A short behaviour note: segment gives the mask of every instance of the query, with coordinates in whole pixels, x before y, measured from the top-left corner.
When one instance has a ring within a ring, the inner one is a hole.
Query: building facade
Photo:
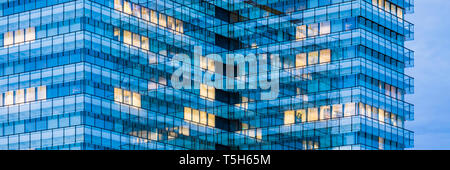
[[[313,150],[350,149],[363,150],[382,149],[395,150],[413,147],[413,133],[405,128],[405,123],[414,119],[414,106],[405,100],[405,95],[414,93],[413,78],[405,74],[405,69],[413,66],[413,51],[405,47],[405,41],[413,40],[413,24],[405,20],[405,15],[413,12],[414,0],[117,0],[0,0],[0,150],[58,149],[185,150]],[[193,88],[177,88],[176,81],[188,82]],[[230,54],[246,56],[242,60],[226,60]],[[173,78],[184,69],[192,71]],[[275,90],[268,98],[262,97],[270,90]],[[251,69],[257,63],[259,69]],[[244,88],[236,88],[242,82]],[[232,88],[221,88],[225,84]],[[217,80],[236,80],[221,82]]]

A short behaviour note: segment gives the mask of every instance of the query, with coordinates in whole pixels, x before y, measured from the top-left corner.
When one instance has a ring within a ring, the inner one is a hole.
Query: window
[[[321,106],[320,109],[320,120],[324,120],[332,118],[331,117],[331,113],[330,113],[331,111],[330,106]]]
[[[185,107],[184,110],[184,119],[190,121],[192,120],[191,112],[191,108],[187,107]]]
[[[0,93],[0,106],[3,106],[3,93]]]
[[[304,109],[300,109],[296,111],[296,122],[306,122],[306,110]]]
[[[114,28],[114,38],[119,41],[121,40],[120,37],[121,32],[120,28]]]
[[[14,39],[13,32],[8,32],[4,34],[4,44],[5,46],[14,44]]]
[[[215,127],[215,115],[211,114],[208,114],[208,126]]]
[[[176,29],[175,25],[175,21],[173,17],[169,16],[167,16],[167,18],[168,28],[174,30]]]
[[[42,100],[47,98],[46,93],[47,95],[46,90],[46,86],[42,86],[38,87],[38,94],[37,92],[38,96],[38,100]]]
[[[141,107],[141,95],[138,93],[134,93],[133,91],[133,106],[137,107]]]
[[[208,60],[209,59],[203,56],[200,56],[200,67],[203,69],[207,69],[208,65],[207,66],[208,62],[207,63]]]
[[[296,67],[302,67],[306,66],[307,62],[307,60],[306,62],[307,57],[306,53],[299,53],[301,54],[297,54],[296,57]]]
[[[397,7],[397,16],[402,19],[403,17],[403,10],[399,7]]]
[[[359,115],[365,115],[365,108],[363,103],[359,103]]]
[[[25,37],[25,41],[30,41],[35,40],[35,28],[33,27],[29,27],[31,28],[27,28],[26,31]]]
[[[24,89],[19,89],[21,90],[17,90],[16,93],[16,99],[15,104],[20,104],[25,102],[25,93]]]
[[[130,105],[132,104],[131,92],[127,90],[123,90],[123,103]]]
[[[114,9],[121,11],[122,11],[122,0],[114,0]]]
[[[344,110],[344,116],[351,116],[355,115],[355,103],[347,103],[346,105],[345,103]]]
[[[372,117],[372,107],[370,105],[366,104],[366,116],[370,118]]]
[[[138,34],[134,34],[133,32],[133,46],[140,47],[141,40],[140,39],[140,35]]]
[[[5,93],[5,105],[10,105],[14,104],[14,96],[13,98],[14,94],[14,91],[9,91]]]
[[[308,36],[317,36],[319,32],[319,25],[316,23],[312,24],[309,24],[308,27]]]
[[[327,63],[331,61],[331,50],[329,49],[324,49],[326,50],[321,50],[320,53],[320,63]]]
[[[208,85],[208,98],[213,99],[215,99],[215,88],[213,87],[209,87]]]
[[[391,124],[395,126],[397,126],[397,116],[395,114],[391,114]]]
[[[382,9],[383,7],[384,9],[384,1],[386,0],[378,0],[378,7]]]
[[[317,121],[318,119],[318,108],[308,108],[308,121]]]
[[[203,97],[207,97],[207,94],[208,90],[207,92],[208,88],[207,85],[203,84],[200,84],[200,96]]]
[[[141,8],[142,12],[142,18],[147,21],[150,21],[149,13],[149,9],[143,7]]]
[[[164,27],[167,27],[166,18],[166,16],[164,14],[160,13],[159,16],[159,24]]]
[[[379,109],[378,112],[379,112],[378,117],[379,115],[378,119],[379,121],[384,122],[385,120],[385,116],[384,118],[385,114],[385,111],[383,109]]]
[[[176,31],[183,33],[184,32],[183,23],[181,20],[176,20]]]
[[[150,19],[152,23],[158,24],[158,16],[156,11],[151,10],[151,17],[150,15],[151,19]]]
[[[141,18],[141,7],[139,5],[135,4],[131,5],[133,6],[133,15],[139,18]]]
[[[124,43],[131,45],[132,43],[132,39],[131,41],[132,37],[132,33],[128,31],[125,30],[124,33]]]
[[[334,106],[333,104],[332,111],[332,118],[338,118],[342,117],[342,104],[335,104]]]
[[[141,38],[142,42],[142,48],[146,50],[149,50],[149,41],[147,37],[142,36]]]
[[[208,70],[212,72],[215,72],[215,60],[207,58],[208,62]]]
[[[320,23],[320,35],[322,35],[329,34],[331,30],[330,27],[330,21],[328,21]]]
[[[200,111],[200,122],[201,124],[206,125],[207,123],[207,116],[206,112],[202,111]]]
[[[122,89],[118,88],[114,88],[114,100],[117,102],[123,102],[123,98]]]
[[[310,65],[317,64],[318,62],[318,51],[312,51],[314,52],[309,52],[308,57],[308,65]]]
[[[306,38],[307,33],[306,29],[306,25],[301,25],[303,26],[297,26],[296,29],[296,37],[297,41],[298,39],[302,39]]]
[[[192,112],[192,121],[198,123],[199,121],[199,110],[193,109]]]
[[[15,30],[14,40],[15,38],[15,43],[18,44],[16,43],[20,43],[24,42],[25,39],[24,30],[17,30],[16,32]]]
[[[35,95],[36,97],[35,93],[35,89],[34,87],[32,88],[28,88],[26,91],[26,102],[34,101],[35,99]]]
[[[295,111],[285,111],[284,116],[284,124],[286,125],[290,124],[294,124],[295,122]]]
[[[124,13],[128,14],[132,14],[131,5],[131,3],[127,1],[124,1],[124,11],[123,9]]]

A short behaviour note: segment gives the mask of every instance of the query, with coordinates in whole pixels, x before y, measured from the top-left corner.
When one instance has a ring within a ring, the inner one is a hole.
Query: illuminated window
[[[331,30],[330,27],[330,21],[328,21],[320,23],[320,34],[322,35],[329,34]]]
[[[208,98],[213,99],[215,99],[215,88],[213,87],[208,86]]]
[[[120,36],[121,32],[120,28],[114,28],[114,38],[119,41],[120,41]]]
[[[301,25],[303,26],[297,26],[296,29],[296,37],[297,41],[298,39],[302,39],[306,38],[307,33],[306,29],[306,25]]]
[[[385,9],[388,13],[390,10],[390,3],[387,1],[385,1]]]
[[[320,53],[320,63],[327,63],[331,61],[331,50],[329,49],[324,49],[326,50],[321,50]]]
[[[135,4],[131,5],[133,6],[133,15],[139,18],[141,17],[141,7],[139,5]]]
[[[124,11],[123,9],[124,13],[128,14],[132,14],[131,5],[131,3],[127,1],[124,1]]]
[[[0,93],[0,106],[3,106],[3,93]]]
[[[192,116],[191,109],[192,108],[186,107],[184,109],[184,119],[190,121],[192,120]]]
[[[346,105],[345,103],[344,110],[344,116],[351,116],[355,115],[355,103],[347,103]]]
[[[200,56],[200,67],[203,69],[207,69],[208,65],[207,66],[208,62],[207,63],[208,59],[206,57]]]
[[[158,24],[158,16],[156,11],[151,10],[151,16],[150,14],[151,19],[150,19],[152,23]]]
[[[117,102],[123,102],[123,93],[122,89],[118,88],[114,88],[114,100]]]
[[[208,70],[212,72],[215,72],[215,60],[211,59],[207,59],[208,63]]]
[[[30,88],[26,89],[26,102],[34,101],[36,97],[34,96],[36,96],[35,93],[35,88],[33,87],[34,88]]]
[[[140,35],[136,34],[133,33],[133,46],[140,47],[141,40],[140,39]]]
[[[40,86],[39,88],[38,86],[38,91],[37,96],[38,94],[37,98],[38,96],[38,100],[46,99],[47,98],[46,94],[47,96],[46,90],[46,86]]]
[[[166,16],[164,14],[160,13],[159,16],[159,25],[164,26],[162,27],[167,27]]]
[[[397,126],[397,116],[395,114],[391,114],[391,121],[392,125]]]
[[[306,61],[307,57],[306,53],[299,53],[301,54],[297,54],[296,57],[296,67],[302,67],[306,66],[307,62]]]
[[[384,8],[384,0],[378,0],[378,7],[382,9]]]
[[[17,90],[16,93],[16,99],[15,103],[18,104],[24,103],[25,101],[25,90],[23,89],[19,89],[21,90]]]
[[[385,120],[385,116],[384,118],[385,114],[385,111],[383,109],[379,109],[378,112],[379,112],[378,115],[379,116],[378,119],[379,121],[384,122]]]
[[[377,6],[377,2],[378,4],[377,0],[372,0],[372,4],[375,6]]]
[[[309,52],[308,57],[308,65],[318,64],[316,63],[318,63],[318,58],[319,60],[318,55],[318,51],[312,51],[314,52]]]
[[[5,105],[10,105],[14,104],[14,93],[13,91],[9,91],[5,93]]]
[[[168,28],[174,30],[176,29],[175,25],[175,21],[173,17],[169,16],[167,16],[167,20]]]
[[[141,8],[142,12],[142,18],[147,21],[150,21],[149,13],[149,9],[143,7]]]
[[[342,117],[342,104],[335,104],[334,106],[333,104],[332,111],[332,118],[337,118]]]
[[[363,103],[359,103],[359,115],[365,115],[365,107]]]
[[[391,10],[390,10],[392,14],[396,14],[396,6],[393,4],[391,4]]]
[[[131,92],[126,90],[123,90],[123,103],[131,105],[132,103]]]
[[[33,27],[28,28],[26,30],[25,37],[25,41],[30,41],[35,40],[35,28]]]
[[[211,114],[208,114],[208,126],[215,127],[215,115]]]
[[[366,104],[366,116],[368,117],[372,117],[372,107],[371,106]]]
[[[147,37],[142,36],[141,39],[142,44],[142,48],[146,50],[149,50],[149,41]]]
[[[192,121],[196,123],[199,123],[200,122],[199,117],[199,110],[193,109],[192,112]]]
[[[399,7],[397,7],[397,16],[402,19],[403,17],[403,10]]]
[[[318,108],[308,108],[308,121],[317,121],[318,119]]]
[[[122,0],[114,0],[114,9],[121,11],[122,11]]]
[[[132,43],[132,33],[128,31],[124,30],[124,43],[131,45]]]
[[[16,44],[19,43],[25,42],[24,41],[25,37],[24,32],[24,30],[19,30],[15,31],[14,39]]]
[[[8,32],[4,34],[4,44],[5,46],[14,44],[14,33],[12,32]]]
[[[183,33],[184,32],[183,23],[181,20],[176,20],[176,31]]]
[[[200,111],[200,123],[204,125],[208,124],[207,123],[207,113],[203,111]]]
[[[137,93],[133,93],[133,106],[140,107],[141,107],[141,95]]]
[[[285,111],[284,116],[284,124],[286,125],[290,124],[294,124],[295,122],[295,111]]]
[[[385,149],[384,148],[384,138],[379,137],[379,143],[378,141],[379,145],[378,148],[381,150]]]
[[[200,96],[205,97],[207,97],[208,89],[207,85],[203,84],[200,84]]]
[[[296,122],[306,122],[306,110],[304,109],[300,109],[296,111]]]
[[[320,109],[320,120],[324,120],[332,118],[331,117],[331,111],[330,106],[321,106]]]
[[[317,36],[319,32],[319,24],[317,23],[313,23],[315,24],[309,24],[308,27],[308,36]]]

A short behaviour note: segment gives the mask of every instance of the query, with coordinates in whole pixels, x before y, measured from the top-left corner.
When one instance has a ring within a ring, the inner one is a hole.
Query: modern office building
[[[221,150],[279,150],[384,149],[395,150],[413,147],[413,133],[405,128],[405,122],[413,120],[414,107],[405,100],[405,95],[414,93],[413,78],[405,74],[405,69],[413,66],[413,51],[405,47],[405,41],[413,40],[413,24],[405,20],[405,15],[413,12],[414,0],[0,0],[0,150],[59,149],[96,149]],[[194,88],[176,88],[175,81],[187,82]],[[226,60],[228,55],[245,56],[242,60]],[[176,78],[177,72],[183,69],[193,71]],[[233,88],[219,88],[221,83]],[[258,62],[258,69],[251,69]]]

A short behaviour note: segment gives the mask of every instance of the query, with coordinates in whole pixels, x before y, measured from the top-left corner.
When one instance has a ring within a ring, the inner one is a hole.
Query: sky
[[[450,0],[415,0],[415,14],[407,16],[407,20],[415,24],[415,40],[406,43],[407,48],[415,51],[415,67],[407,69],[407,74],[415,78],[415,94],[407,96],[407,100],[415,105],[415,120],[406,124],[407,128],[415,132],[415,146],[413,149],[425,150],[423,149],[441,149],[450,150],[450,53]]]

